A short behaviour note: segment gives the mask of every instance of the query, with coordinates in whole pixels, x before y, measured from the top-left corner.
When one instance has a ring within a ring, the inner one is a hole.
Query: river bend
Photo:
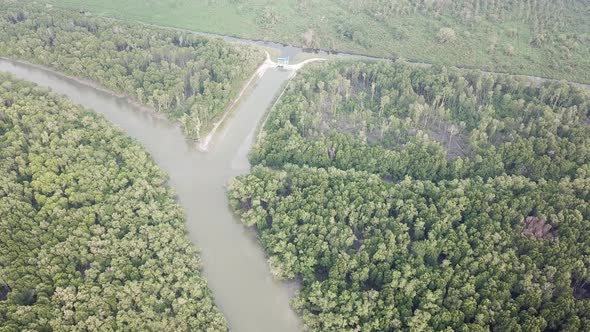
[[[194,143],[188,142],[177,126],[133,105],[124,98],[118,97],[57,73],[32,65],[0,59],[0,71],[10,72],[17,77],[50,88],[56,93],[64,95],[72,101],[103,115],[112,123],[120,127],[130,136],[138,140],[148,151],[159,166],[169,174],[171,187],[177,192],[178,199],[186,213],[186,225],[190,239],[199,248],[204,267],[203,274],[213,292],[216,303],[226,318],[232,331],[285,332],[302,330],[300,320],[288,304],[296,285],[273,280],[263,251],[253,233],[242,225],[229,208],[225,186],[231,178],[248,172],[250,168],[247,155],[252,143],[258,123],[286,82],[292,75],[292,71],[270,68],[258,79],[254,88],[222,128],[209,153],[199,152]]]

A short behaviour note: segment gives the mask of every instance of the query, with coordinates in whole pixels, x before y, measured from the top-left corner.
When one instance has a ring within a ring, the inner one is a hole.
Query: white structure
[[[289,57],[280,57],[278,58],[277,59],[278,67],[281,68],[285,67],[289,65]]]

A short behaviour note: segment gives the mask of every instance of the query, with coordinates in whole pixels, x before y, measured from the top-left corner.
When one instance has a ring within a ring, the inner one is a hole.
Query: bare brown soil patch
[[[556,236],[556,228],[551,224],[537,217],[529,216],[524,220],[523,224],[523,228],[521,234],[528,237],[534,238],[540,240],[553,240]]]
[[[461,157],[468,156],[471,152],[471,148],[468,137],[459,127],[445,121],[440,121],[439,125],[434,125],[434,123],[429,127],[427,132],[429,137],[442,145],[446,152],[448,161]]]

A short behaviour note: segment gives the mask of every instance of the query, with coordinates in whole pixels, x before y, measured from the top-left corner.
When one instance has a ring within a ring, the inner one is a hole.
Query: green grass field
[[[545,33],[549,41],[540,46],[532,46],[533,32],[532,23],[515,13],[508,12],[501,18],[476,17],[468,21],[458,19],[457,15],[429,13],[418,11],[398,15],[394,18],[378,19],[359,4],[350,4],[342,0],[222,0],[218,1],[188,0],[129,0],[125,1],[103,0],[49,0],[53,5],[89,11],[94,14],[112,16],[122,19],[141,21],[154,24],[254,39],[264,39],[301,46],[352,52],[383,57],[401,57],[407,60],[443,65],[476,68],[491,71],[530,75],[590,83],[590,7],[581,0],[570,1],[562,16],[563,24],[557,29]],[[441,43],[437,38],[440,28],[451,27],[456,34],[453,42]],[[541,14],[551,14],[552,8],[547,7]],[[543,18],[551,22],[551,17]]]

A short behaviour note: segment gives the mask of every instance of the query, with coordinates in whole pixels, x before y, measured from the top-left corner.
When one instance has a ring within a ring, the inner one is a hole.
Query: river
[[[269,69],[258,79],[255,87],[244,99],[213,140],[208,152],[200,152],[193,143],[186,140],[177,126],[129,102],[126,98],[118,97],[86,84],[46,69],[24,63],[0,59],[0,71],[10,72],[19,78],[47,87],[77,103],[104,115],[109,121],[120,127],[130,136],[138,140],[151,154],[158,165],[169,174],[171,187],[176,190],[179,202],[186,212],[188,235],[192,241],[200,250],[204,267],[203,274],[213,292],[216,303],[226,318],[232,331],[285,332],[302,330],[302,324],[288,304],[297,287],[296,283],[279,282],[272,279],[264,253],[252,231],[246,229],[232,213],[228,205],[225,186],[235,176],[248,173],[250,166],[247,157],[259,122],[279,92],[292,75],[291,71],[274,68]],[[222,38],[228,42],[254,44],[277,49],[285,56],[293,58],[306,50],[270,42],[249,40],[231,37],[199,33],[203,35]],[[322,55],[333,54],[339,57],[366,60],[384,60],[361,55],[317,51]],[[517,75],[538,84],[554,80],[537,77]],[[409,63],[416,66],[430,66],[429,64]],[[588,85],[576,84],[589,90]]]
[[[253,45],[279,50],[283,57],[294,58],[300,54],[314,54],[320,56],[333,56],[338,58],[368,61],[394,61],[397,59],[391,58],[384,58],[355,53],[350,53],[331,50],[302,48],[300,47],[263,40],[256,40],[237,37],[211,33],[195,31],[182,28],[164,26],[138,21],[138,23],[153,27],[195,34],[212,38],[218,38],[227,42],[240,44]],[[484,73],[495,75],[506,75],[524,79],[529,81],[533,84],[538,86],[546,82],[559,82],[559,80],[550,78],[521,74],[515,74],[503,72],[496,72],[481,70],[476,68],[457,66],[456,67],[448,66],[446,67],[462,70],[478,70]],[[404,60],[404,63],[411,66],[428,68],[434,65],[428,63]],[[585,89],[590,90],[590,84],[574,82],[567,82]]]
[[[120,127],[130,136],[138,140],[149,152],[158,165],[170,175],[170,186],[176,190],[179,202],[186,211],[186,225],[190,239],[200,250],[204,267],[203,274],[213,292],[216,303],[226,318],[232,331],[280,332],[299,331],[303,328],[300,321],[288,303],[296,288],[296,283],[284,283],[273,280],[264,253],[252,231],[245,228],[233,214],[228,205],[225,186],[231,178],[249,172],[250,166],[247,158],[259,121],[291,75],[292,71],[270,68],[258,80],[256,85],[241,103],[213,142],[209,153],[199,152],[194,143],[188,142],[177,126],[128,102],[125,98],[117,97],[88,85],[45,69],[23,63],[0,59],[0,71],[10,72],[19,78],[50,88],[55,92],[64,95],[72,101],[103,115],[112,123]]]

